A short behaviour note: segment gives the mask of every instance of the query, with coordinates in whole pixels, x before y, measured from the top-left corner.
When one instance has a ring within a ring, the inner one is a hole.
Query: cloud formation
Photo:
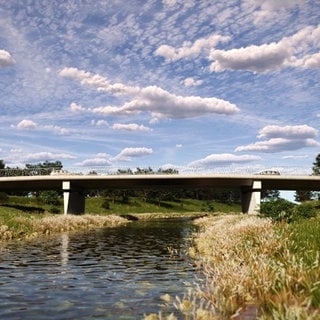
[[[69,130],[66,128],[61,127],[56,125],[40,125],[33,121],[34,120],[32,120],[26,119],[22,120],[15,126],[16,125],[12,125],[13,128],[17,128],[20,130],[37,130],[35,129],[53,132],[55,132],[61,135],[65,135],[69,134]]]
[[[214,34],[206,38],[202,38],[197,40],[193,43],[189,42],[185,42],[182,47],[178,48],[173,47],[168,45],[162,45],[153,53],[157,56],[162,56],[168,61],[174,61],[185,58],[190,58],[194,57],[199,56],[201,52],[214,48],[217,44],[226,42],[230,40],[230,36],[223,36],[216,34]]]
[[[31,153],[26,155],[25,157],[25,161],[28,162],[39,162],[49,160],[47,161],[53,160],[68,159],[75,159],[75,156],[65,153],[61,153],[43,152],[40,152],[36,153]]]
[[[241,156],[228,153],[223,153],[225,154],[212,154],[202,159],[194,161],[188,164],[188,167],[199,168],[209,168],[213,166],[225,166],[233,164],[246,163],[257,161],[261,160],[261,158],[257,156],[247,155],[241,155]]]
[[[210,66],[210,71],[215,72],[221,72],[227,70],[243,70],[250,71],[254,73],[264,73],[283,68],[293,67],[310,68],[320,68],[320,52],[309,52],[316,48],[320,51],[320,26],[307,26],[291,36],[282,38],[281,41],[258,45],[250,45],[246,47],[236,48],[226,50],[214,48],[219,43],[224,43],[233,40],[228,36],[213,35],[207,38],[202,38],[197,40],[193,43],[186,42],[181,48],[176,48],[166,45],[162,45],[155,51],[155,55],[163,56],[166,60],[172,62],[180,59],[184,59],[197,56],[203,51],[210,51],[207,55],[209,61],[213,61]],[[269,8],[279,7],[272,1],[265,1],[262,7]],[[280,7],[286,8],[291,6],[288,3]],[[187,81],[185,85],[189,84],[193,85],[192,81]]]
[[[20,129],[25,130],[25,129],[29,130],[36,129],[37,125],[34,121],[26,119],[25,119],[21,121],[17,124],[17,128]]]
[[[110,155],[105,153],[97,153],[93,158],[87,159],[81,162],[79,162],[75,164],[76,166],[85,167],[98,167],[103,166],[101,167],[107,166],[111,166],[112,164]]]
[[[123,149],[120,153],[113,158],[113,160],[122,161],[131,161],[132,158],[140,157],[148,155],[151,155],[153,152],[152,148],[140,147],[136,148],[127,148]]]
[[[15,64],[15,61],[9,52],[0,49],[0,67],[7,67],[12,65]]]
[[[87,111],[107,116],[128,115],[138,114],[142,112],[147,112],[151,114],[152,118],[167,118],[172,119],[191,118],[209,114],[220,114],[231,115],[240,111],[236,105],[224,100],[212,97],[210,98],[203,98],[199,96],[182,96],[173,94],[157,86],[149,86],[144,88],[129,86],[119,83],[112,84],[108,79],[101,76],[92,74],[75,68],[65,68],[59,72],[60,76],[74,79],[80,81],[81,84],[95,87],[99,92],[107,92],[116,96],[127,96],[135,98],[121,106],[114,106],[110,105],[86,109],[78,104],[72,103],[70,107],[72,111]]]
[[[113,124],[111,128],[115,130],[133,131],[138,131],[145,132],[152,131],[152,129],[143,125],[139,125],[134,123],[127,124],[115,123],[117,124]]]
[[[257,73],[263,73],[287,67],[294,67],[315,68],[319,68],[319,53],[308,55],[309,48],[317,46],[320,50],[320,26],[314,27],[310,26],[309,25],[290,37],[286,37],[277,42],[273,42],[269,44],[253,45],[236,49],[226,50],[218,50],[214,49],[210,51],[209,60],[213,61],[210,67],[211,72],[219,72],[227,70],[245,70]]]
[[[317,130],[313,128],[306,125],[301,125],[299,126],[286,126],[282,127],[278,126],[268,126],[263,128],[259,133],[258,138],[264,138],[269,140],[260,141],[244,146],[240,146],[235,149],[236,152],[245,151],[254,151],[268,153],[272,153],[292,150],[296,150],[307,147],[319,147],[320,143],[314,139],[317,135]]]
[[[292,9],[296,7],[305,5],[307,0],[280,0],[282,1],[274,0],[243,0],[242,4],[243,8],[253,8],[257,9],[252,13],[252,18],[255,25],[261,24],[267,21],[267,20],[271,21],[279,18],[279,15],[283,14],[288,10]]]

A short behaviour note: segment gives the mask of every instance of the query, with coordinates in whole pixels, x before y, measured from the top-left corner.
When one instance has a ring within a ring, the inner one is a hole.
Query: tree
[[[26,164],[25,166],[29,173],[29,175],[49,175],[53,170],[53,169],[57,170],[61,170],[63,167],[61,161],[50,162],[46,160],[45,162],[36,164]]]
[[[313,175],[320,175],[320,155],[319,153],[316,157],[315,162],[314,161],[312,169],[313,171]],[[313,195],[313,197],[319,200],[320,200],[320,192],[314,192]]]
[[[312,191],[306,190],[297,190],[295,193],[295,199],[297,202],[301,202],[310,201],[313,199],[314,193]]]
[[[5,164],[3,160],[0,160],[0,169],[5,169]]]
[[[263,199],[270,200],[276,200],[280,198],[280,191],[278,190],[262,190],[261,194],[261,198]]]
[[[151,167],[145,168],[143,168],[137,167],[135,173],[136,174],[154,174],[154,172],[152,168]]]
[[[320,154],[318,154],[316,158],[314,163],[313,164],[312,171],[313,169],[313,175],[320,175]]]
[[[295,194],[295,200],[299,202],[310,201],[315,199],[319,199],[320,201],[320,193],[315,191],[307,190],[297,190]],[[312,175],[320,175],[320,155],[319,153],[316,157],[315,162],[313,162],[312,173]]]

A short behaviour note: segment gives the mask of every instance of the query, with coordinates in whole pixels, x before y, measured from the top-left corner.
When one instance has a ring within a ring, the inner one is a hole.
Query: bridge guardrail
[[[149,166],[147,171],[141,170],[138,172],[132,169],[115,167],[116,168],[89,167],[91,168],[70,168],[67,170],[55,167],[41,168],[10,168],[0,169],[0,177],[29,176],[54,175],[97,175],[109,175],[130,174],[134,175],[149,174],[223,174],[234,174],[238,175],[253,174],[259,174],[271,172],[277,172],[277,175],[299,175],[303,176],[312,175],[311,169],[298,167],[280,167],[264,168],[258,167],[254,168],[242,167],[216,167],[209,170],[205,170],[197,168],[187,167],[181,167],[173,169],[176,170],[172,172],[160,171],[154,171]]]

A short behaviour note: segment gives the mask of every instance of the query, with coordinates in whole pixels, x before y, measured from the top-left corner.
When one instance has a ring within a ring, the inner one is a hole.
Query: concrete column
[[[75,189],[71,187],[71,185],[70,181],[64,181],[63,180],[62,185],[64,200],[64,214],[84,214],[85,210],[85,198],[83,190]]]
[[[261,193],[262,185],[261,181],[253,181],[252,187],[250,188],[243,188],[241,194],[242,213],[255,214],[260,212]]]

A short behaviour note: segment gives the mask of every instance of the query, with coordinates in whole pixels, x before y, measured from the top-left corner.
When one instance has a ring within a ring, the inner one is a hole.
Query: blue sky
[[[92,168],[103,169],[147,167],[158,168],[175,167],[181,172],[197,171],[228,172],[257,172],[268,169],[291,173],[310,172],[312,164],[320,150],[319,124],[320,78],[320,2],[316,0],[216,0],[212,1],[184,0],[81,0],[49,0],[0,1],[0,158],[9,166],[23,166],[27,163],[60,160],[66,169],[85,172]]]

